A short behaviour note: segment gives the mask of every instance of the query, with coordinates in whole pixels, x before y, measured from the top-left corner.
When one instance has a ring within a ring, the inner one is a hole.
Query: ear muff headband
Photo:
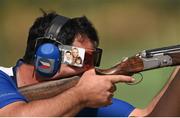
[[[44,37],[49,38],[55,40],[56,40],[57,37],[60,31],[64,25],[69,19],[69,18],[62,16],[59,15],[55,17],[52,22],[50,26],[51,27],[47,29],[49,30],[46,30]]]

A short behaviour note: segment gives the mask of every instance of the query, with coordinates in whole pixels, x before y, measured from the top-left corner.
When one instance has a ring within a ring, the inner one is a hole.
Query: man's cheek
[[[85,70],[85,68],[76,67],[67,65],[66,64],[62,64],[60,69],[58,73],[56,74],[60,77],[64,77],[73,76],[83,73]]]

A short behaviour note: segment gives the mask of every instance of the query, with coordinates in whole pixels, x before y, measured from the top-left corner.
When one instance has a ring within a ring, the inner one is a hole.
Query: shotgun
[[[115,74],[132,76],[134,74],[144,71],[160,68],[164,67],[180,65],[180,45],[173,45],[175,46],[171,46],[153,49],[148,50],[144,50],[134,56],[127,58],[126,58],[119,63],[114,66],[110,68],[106,69],[95,68],[96,73],[102,75],[111,75]],[[57,95],[74,86],[79,82],[80,76],[75,76],[71,77],[62,79],[49,81],[32,85],[19,88],[19,90],[29,101],[41,99],[49,98]]]

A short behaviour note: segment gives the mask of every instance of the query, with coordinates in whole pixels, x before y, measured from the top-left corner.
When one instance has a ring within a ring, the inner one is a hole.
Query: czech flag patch
[[[39,62],[39,68],[45,69],[49,69],[51,65],[49,61],[41,60]]]

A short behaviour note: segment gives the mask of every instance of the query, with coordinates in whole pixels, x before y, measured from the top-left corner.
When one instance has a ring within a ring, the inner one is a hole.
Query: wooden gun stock
[[[106,69],[102,69],[96,68],[96,73],[102,75],[126,75],[130,76],[134,74],[135,73],[137,73],[143,71],[143,67],[144,68],[142,59],[137,56],[132,56],[134,57],[128,58],[124,60],[118,64],[110,68]]]
[[[72,77],[63,79],[48,81],[32,85],[23,87],[20,87],[19,90],[22,94],[23,95],[30,101],[35,100],[49,98],[57,95],[74,86],[77,84],[80,78],[79,76],[74,76]]]

